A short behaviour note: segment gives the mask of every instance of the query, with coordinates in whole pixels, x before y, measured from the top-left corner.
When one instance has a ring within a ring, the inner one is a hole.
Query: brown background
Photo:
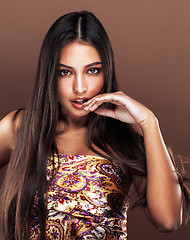
[[[96,0],[70,0],[66,1],[62,0],[19,0],[15,1],[11,0],[0,0],[0,117],[1,118],[9,112],[25,105],[32,91],[35,76],[37,61],[42,40],[50,25],[60,16],[70,11],[81,10],[85,9],[94,12],[97,17],[101,20],[109,35],[112,43],[115,54],[116,66],[117,74],[121,89],[134,98],[143,103],[151,109],[159,119],[160,125],[166,141],[169,146],[173,147],[175,153],[190,156],[190,130],[189,126],[190,118],[190,104],[189,100],[190,80],[190,0],[184,0]],[[184,226],[174,233],[168,234],[158,233],[154,228],[146,219],[141,210],[137,209],[129,214],[129,225],[128,223],[129,240],[145,239],[150,240],[164,239],[171,240],[184,240],[189,238],[190,234],[190,223],[185,228]]]

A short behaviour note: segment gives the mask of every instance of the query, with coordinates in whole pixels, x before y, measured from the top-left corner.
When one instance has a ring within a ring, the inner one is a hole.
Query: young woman
[[[186,202],[190,202],[190,195],[188,189],[184,187],[174,166],[173,161],[164,143],[159,127],[158,120],[152,112],[140,103],[118,90],[115,73],[113,53],[107,34],[98,19],[91,13],[84,11],[67,14],[58,19],[52,26],[45,37],[40,55],[35,86],[31,100],[27,107],[11,113],[0,122],[0,156],[1,166],[8,164],[8,170],[1,191],[1,236],[3,240],[14,239],[127,239],[127,212],[129,205],[129,192],[131,185],[135,185],[139,198],[136,204],[144,207],[146,215],[159,231],[172,231],[178,228],[182,221],[182,192],[185,192]]]

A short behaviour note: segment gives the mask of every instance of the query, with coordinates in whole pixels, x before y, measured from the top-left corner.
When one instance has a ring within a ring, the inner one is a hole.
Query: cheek
[[[58,99],[60,100],[66,96],[67,92],[67,91],[64,90],[67,89],[65,85],[66,84],[62,84],[64,83],[60,81],[59,83],[58,81],[58,90],[57,91],[58,95]]]
[[[104,78],[103,77],[99,79],[98,78],[98,82],[97,80],[94,86],[94,90],[96,93],[96,94],[100,93],[103,88],[104,84]]]

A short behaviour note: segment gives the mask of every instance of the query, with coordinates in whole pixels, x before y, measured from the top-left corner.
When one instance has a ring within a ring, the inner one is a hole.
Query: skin
[[[104,77],[103,75],[101,58],[95,48],[88,44],[75,42],[65,45],[61,51],[60,56],[59,74],[58,83],[58,97],[60,104],[61,102],[62,111],[66,117],[69,122],[75,121],[76,117],[80,122],[89,114],[84,109],[80,109],[73,107],[72,102],[73,99],[80,99],[84,98],[91,99],[95,96],[100,93],[103,87],[104,83]]]
[[[90,156],[95,154],[88,148],[87,143],[87,126],[89,115],[88,111],[84,110],[84,106],[80,105],[77,107],[83,107],[79,109],[72,105],[73,100],[80,99],[84,98],[91,99],[101,92],[104,84],[104,78],[102,68],[102,64],[101,59],[98,53],[94,47],[88,44],[76,42],[65,45],[61,51],[60,56],[58,87],[58,99],[61,105],[61,109],[64,115],[67,119],[67,122],[60,122],[58,128],[58,133],[56,137],[56,142],[59,152],[74,155],[80,154],[83,155],[89,154]]]
[[[172,161],[170,157],[161,134],[158,121],[154,114],[145,106],[121,92],[117,92],[105,94],[101,94],[104,81],[101,60],[99,54],[93,46],[79,42],[75,42],[67,45],[61,50],[60,60],[58,86],[58,96],[62,112],[67,116],[67,121],[60,122],[58,126],[56,140],[59,152],[72,155],[83,154],[96,155],[88,149],[87,140],[87,127],[89,112],[94,112],[98,114],[118,119],[120,121],[132,124],[144,137],[147,162],[147,182],[140,185],[138,179],[133,177],[134,182],[139,193],[146,183],[147,205],[145,212],[150,221],[154,224],[159,231],[172,231],[176,229],[180,226],[182,219],[182,200],[181,191]],[[0,121],[0,161],[5,163],[8,158],[10,152],[14,147],[14,136],[12,128],[11,119],[13,112]],[[80,109],[73,106],[72,99],[83,97],[89,99]],[[109,102],[116,105],[115,110],[105,109],[100,106],[105,102]],[[95,65],[89,67],[90,63]],[[97,68],[99,69],[97,74]]]
[[[85,109],[89,111],[93,111],[98,114],[114,118],[127,123],[136,124],[141,127],[140,128],[144,137],[145,146],[147,163],[147,177],[146,186],[147,206],[145,210],[146,215],[159,231],[168,232],[176,230],[180,225],[182,221],[182,200],[181,191],[172,161],[166,147],[160,131],[158,121],[154,114],[147,108],[140,103],[121,92],[115,92],[117,93],[104,94],[96,96],[85,104]],[[99,107],[104,102],[109,102],[116,105],[116,110],[110,110]],[[138,179],[134,179],[137,190],[140,192],[143,187],[138,185]]]

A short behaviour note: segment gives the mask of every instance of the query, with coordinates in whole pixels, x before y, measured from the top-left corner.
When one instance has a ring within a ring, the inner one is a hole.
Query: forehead
[[[62,49],[60,53],[60,63],[63,64],[70,66],[84,66],[94,62],[101,62],[101,60],[100,56],[98,52],[94,46],[87,43],[79,42],[73,42],[65,45]]]

